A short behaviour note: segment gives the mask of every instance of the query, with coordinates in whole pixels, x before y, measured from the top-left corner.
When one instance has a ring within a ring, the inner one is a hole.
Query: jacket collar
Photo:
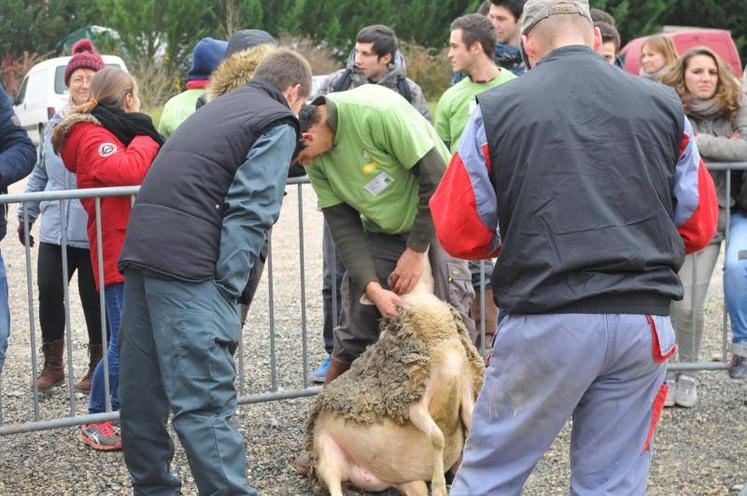
[[[283,104],[286,108],[290,109],[287,101],[283,95],[278,88],[274,85],[260,78],[253,78],[247,85],[247,86],[255,88],[265,93],[273,99]]]

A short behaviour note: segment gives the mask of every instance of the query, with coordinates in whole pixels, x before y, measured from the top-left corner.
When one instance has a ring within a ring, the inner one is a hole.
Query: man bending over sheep
[[[352,90],[322,96],[301,110],[300,117],[304,148],[297,158],[305,167],[347,271],[341,286],[341,320],[334,332],[333,359],[324,383],[329,383],[349,368],[351,363],[379,336],[378,320],[383,316],[393,317],[405,302],[398,296],[411,290],[421,277],[427,250],[434,277],[436,295],[454,305],[460,311],[474,338],[474,324],[465,316],[474,295],[466,262],[449,259],[434,239],[434,230],[428,202],[445,169],[449,153],[432,126],[400,94],[376,85],[365,85]]]

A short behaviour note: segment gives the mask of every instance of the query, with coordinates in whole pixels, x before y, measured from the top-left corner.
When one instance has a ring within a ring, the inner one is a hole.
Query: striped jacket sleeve
[[[710,242],[716,232],[718,221],[718,201],[712,177],[706,168],[695,143],[693,127],[686,117],[684,130],[680,146],[680,152],[676,168],[672,195],[674,208],[673,219],[679,233],[683,240],[688,254],[701,250]]]
[[[498,205],[497,196],[490,180],[491,166],[483,120],[479,105],[473,113],[462,135],[459,148],[453,156],[445,173],[436,191],[430,199],[430,207],[438,241],[449,254],[457,258],[470,259],[485,259],[499,255],[501,243],[498,222]]]

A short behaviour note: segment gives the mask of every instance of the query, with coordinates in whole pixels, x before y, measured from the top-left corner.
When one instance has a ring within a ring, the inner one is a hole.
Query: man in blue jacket
[[[32,143],[13,111],[11,100],[0,85],[0,185],[1,193],[7,193],[8,186],[28,175],[32,170],[36,160],[36,153]],[[7,278],[3,261],[0,254],[0,375],[1,377],[7,347],[10,328],[10,314],[8,302],[8,291]],[[0,218],[0,240],[4,237],[7,229],[6,212],[7,207],[3,204],[3,214]]]

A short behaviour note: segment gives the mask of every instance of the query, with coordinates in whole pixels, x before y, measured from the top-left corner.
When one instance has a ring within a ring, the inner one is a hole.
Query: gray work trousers
[[[168,413],[173,413],[173,426],[185,451],[199,493],[207,495],[257,495],[256,491],[246,483],[247,466],[244,440],[230,420],[236,410],[237,395],[234,387],[235,365],[228,348],[239,340],[240,332],[237,305],[214,281],[191,283],[151,276],[131,268],[126,274],[121,335],[119,395],[124,458],[130,474],[135,495],[180,495],[180,480],[170,469],[175,447],[167,430]]]
[[[675,338],[669,317],[638,315],[545,314],[541,315],[507,315],[494,341],[491,358],[476,405],[461,464],[451,489],[450,496],[518,496],[529,474],[571,416],[573,420],[571,438],[571,495],[641,496],[645,493],[651,453],[651,441],[668,389],[664,382],[665,362],[675,351]]]

